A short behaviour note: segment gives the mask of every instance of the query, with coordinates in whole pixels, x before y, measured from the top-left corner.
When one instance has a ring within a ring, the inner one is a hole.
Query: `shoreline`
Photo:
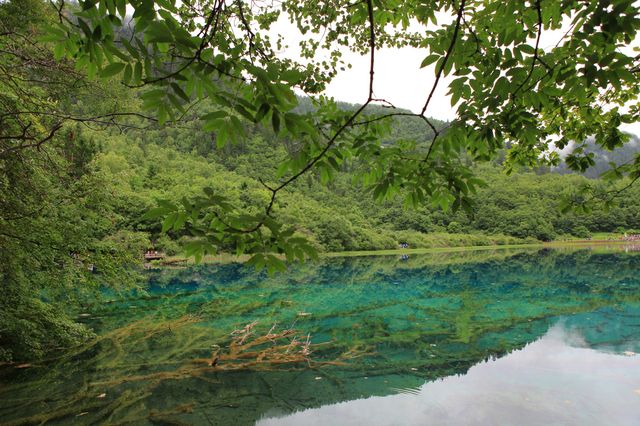
[[[473,251],[519,249],[560,248],[600,247],[608,245],[622,246],[632,244],[632,241],[616,240],[567,240],[563,241],[557,241],[533,243],[478,246],[465,246],[441,247],[392,249],[348,251],[340,252],[326,252],[318,254],[319,258],[358,257],[370,256],[415,255],[438,253],[452,253]],[[206,255],[199,264],[225,264],[237,262],[244,262],[249,259],[250,255],[242,255],[238,256],[226,253],[215,255]],[[164,268],[192,266],[196,264],[193,258],[188,258],[181,256],[170,256],[163,262],[151,267]]]
[[[632,243],[628,241],[610,240],[569,240],[565,241],[557,241],[532,243],[496,245],[476,246],[438,247],[407,249],[394,249],[366,251],[329,252],[320,254],[320,257],[350,257],[363,256],[417,254],[456,252],[508,249],[522,249],[549,248],[601,246],[609,244],[620,245],[626,245]]]

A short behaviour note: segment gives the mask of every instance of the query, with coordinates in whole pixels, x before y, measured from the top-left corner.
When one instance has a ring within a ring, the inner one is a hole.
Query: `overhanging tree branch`
[[[340,136],[352,125],[354,121],[365,109],[370,104],[374,98],[375,55],[376,46],[374,14],[372,0],[367,0],[368,17],[369,27],[369,47],[370,51],[369,70],[369,78],[368,93],[366,101],[335,131],[332,137],[328,140],[323,149],[300,170],[296,173],[275,187],[271,187],[263,184],[271,193],[270,201],[266,207],[263,218],[254,226],[248,229],[241,229],[230,226],[229,229],[237,232],[250,233],[257,231],[264,225],[265,221],[271,214],[276,199],[277,193],[286,187],[313,168],[316,163],[321,160],[334,145]]]

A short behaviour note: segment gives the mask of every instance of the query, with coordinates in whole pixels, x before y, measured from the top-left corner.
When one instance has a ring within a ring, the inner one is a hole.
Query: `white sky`
[[[382,49],[377,51],[375,72],[374,89],[376,97],[385,99],[399,108],[404,108],[416,112],[420,111],[435,80],[434,65],[420,69],[421,62],[427,55],[427,51],[416,48],[409,47],[398,49]],[[327,88],[326,94],[338,100],[354,103],[362,103],[366,100],[368,89],[369,57],[349,52],[344,55],[345,60],[352,65],[352,68],[339,73]],[[450,120],[456,117],[455,111],[451,106],[450,97],[446,95],[451,77],[442,77],[426,115],[443,120]],[[621,126],[623,130],[640,135],[640,123],[636,123]]]
[[[434,66],[420,69],[420,64],[428,52],[414,48],[390,49],[386,48],[376,51],[376,60],[374,86],[375,97],[385,99],[399,108],[404,108],[416,112],[420,112],[435,80]],[[328,87],[326,93],[340,100],[356,103],[363,103],[367,99],[368,89],[369,57],[355,54],[350,52],[344,56],[352,64],[352,68],[340,73]],[[426,115],[445,120],[455,118],[455,112],[451,106],[449,96],[446,95],[450,78],[442,77]]]
[[[376,50],[375,61],[374,97],[387,100],[399,108],[409,109],[414,112],[420,112],[435,80],[435,65],[420,69],[421,62],[428,53],[426,49],[419,49],[411,47],[403,48],[384,48]],[[362,55],[343,49],[342,52],[345,63],[351,64],[352,68],[340,72],[328,86],[325,94],[338,100],[353,103],[364,103],[368,95],[369,73],[369,54]],[[444,120],[452,120],[455,116],[455,111],[451,108],[450,99],[447,95],[448,85],[452,78],[443,77],[427,111],[427,115]],[[285,35],[289,48],[283,54],[293,60],[305,62],[300,57],[298,43],[303,37],[295,26],[289,22],[288,15],[283,14],[273,28],[274,32]],[[437,13],[438,22],[445,24],[451,22],[453,16]],[[425,27],[414,22],[409,28],[410,31],[419,31]]]
[[[385,99],[397,107],[420,112],[435,80],[435,65],[421,69],[420,64],[428,54],[428,50],[409,47],[395,49],[384,48],[376,51],[374,89],[375,97]],[[343,59],[353,67],[339,73],[329,85],[325,94],[338,100],[353,103],[364,103],[368,94],[369,55],[364,56],[348,51],[343,51]],[[450,103],[450,97],[446,95],[449,82],[454,78],[450,76],[442,78],[426,113],[429,116],[444,120],[455,119],[455,112]],[[299,51],[297,45],[302,36],[294,25],[288,22],[287,16],[281,16],[273,30],[286,36],[289,47],[284,54],[294,60],[300,60]],[[565,32],[559,31],[545,31],[539,45],[543,48],[552,48]],[[640,123],[622,126],[624,130],[640,135]],[[440,14],[437,21],[445,23],[450,22],[454,17]],[[419,30],[417,24],[411,26],[410,30]],[[640,46],[638,38],[632,45]]]

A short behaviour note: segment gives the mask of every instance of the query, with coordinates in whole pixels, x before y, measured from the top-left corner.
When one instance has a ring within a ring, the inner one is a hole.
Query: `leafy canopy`
[[[638,102],[640,60],[632,47],[640,24],[637,3],[632,0],[432,0],[428,1],[356,0],[253,2],[226,0],[188,1],[158,0],[85,0],[76,7],[57,2],[59,22],[50,28],[45,40],[55,43],[56,57],[70,59],[90,76],[119,80],[126,86],[140,89],[144,110],[161,124],[196,118],[205,130],[214,132],[217,146],[238,141],[253,122],[271,127],[290,149],[278,166],[278,180],[263,183],[265,190],[264,211],[248,214],[211,191],[177,205],[166,202],[149,214],[166,217],[163,229],[186,227],[203,239],[189,248],[197,257],[231,241],[240,252],[255,253],[252,263],[278,269],[285,267],[273,253],[284,253],[288,260],[313,255],[313,251],[293,230],[274,219],[278,193],[307,173],[316,173],[328,183],[340,168],[351,167],[356,181],[369,189],[377,200],[400,194],[410,206],[429,201],[444,208],[470,208],[471,196],[482,182],[473,174],[472,162],[489,160],[507,148],[507,169],[560,164],[559,150],[574,146],[565,163],[573,170],[583,171],[594,163],[583,141],[592,136],[598,146],[613,150],[628,141],[619,125],[638,121],[640,106]],[[399,111],[375,95],[376,50],[382,47],[413,46],[424,51],[423,67],[432,67],[436,78],[419,113]],[[344,110],[322,94],[327,84],[346,65],[341,57],[346,49],[370,55],[369,89],[357,110]],[[419,118],[435,137],[428,143],[410,140],[384,147],[380,141],[389,130],[388,120],[394,116]],[[434,92],[450,76],[449,93],[458,115],[443,129],[429,119]],[[281,53],[290,41],[272,28],[280,16],[292,20],[302,34],[299,59],[292,60]],[[612,179],[628,176],[634,182],[640,175],[640,156],[608,173]],[[314,100],[314,111],[300,112],[296,93],[303,93]],[[550,47],[541,44],[543,33],[552,31],[558,42]],[[368,108],[374,103],[390,107],[382,112]],[[422,30],[411,31],[417,22]]]

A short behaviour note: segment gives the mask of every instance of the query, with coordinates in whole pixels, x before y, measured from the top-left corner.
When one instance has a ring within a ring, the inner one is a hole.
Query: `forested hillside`
[[[636,186],[628,189],[611,209],[598,208],[586,213],[571,212],[560,214],[560,204],[582,185],[595,183],[581,176],[523,171],[511,176],[505,175],[500,164],[480,166],[477,172],[486,185],[478,191],[472,213],[444,211],[438,206],[425,205],[416,209],[406,206],[401,196],[376,203],[367,188],[353,184],[347,165],[328,186],[321,184],[321,177],[310,175],[287,192],[278,203],[276,213],[287,223],[295,223],[298,231],[314,242],[321,251],[364,250],[394,248],[402,241],[413,247],[464,245],[479,245],[517,241],[511,237],[546,241],[571,236],[586,238],[593,232],[640,229],[639,193]],[[142,214],[160,199],[176,201],[199,194],[204,187],[210,187],[251,211],[259,209],[265,198],[259,179],[274,180],[276,173],[274,166],[284,157],[287,146],[277,142],[269,131],[256,127],[249,132],[250,137],[220,150],[216,149],[214,134],[190,129],[172,128],[108,136],[103,132],[94,134],[93,138],[101,141],[102,151],[96,158],[96,167],[116,189],[115,198],[122,207],[117,218],[122,228],[146,232],[157,247],[176,254],[180,249],[171,240],[188,240],[188,235],[169,232],[168,237],[159,233],[161,224],[156,221],[141,221]],[[393,133],[399,139],[413,128],[397,121]],[[475,234],[466,236],[445,234]]]

